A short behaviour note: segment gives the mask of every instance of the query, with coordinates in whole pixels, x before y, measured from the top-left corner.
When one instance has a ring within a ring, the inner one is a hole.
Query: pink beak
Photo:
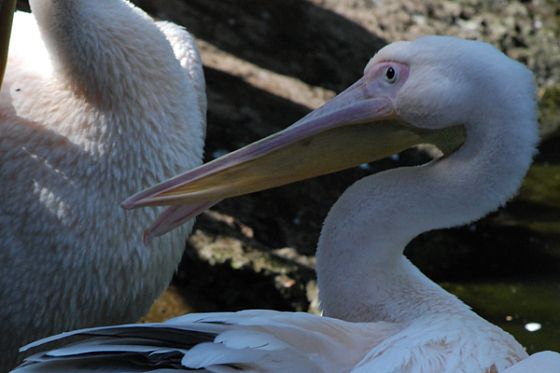
[[[399,119],[394,108],[392,99],[379,94],[366,75],[333,99],[284,130],[136,194],[123,202],[123,207],[128,209],[152,205],[177,205],[166,210],[146,232],[147,239],[164,234],[223,199],[263,190],[338,171],[391,155],[420,143],[431,143],[447,149],[456,149],[465,140],[462,125],[434,131],[417,128]]]

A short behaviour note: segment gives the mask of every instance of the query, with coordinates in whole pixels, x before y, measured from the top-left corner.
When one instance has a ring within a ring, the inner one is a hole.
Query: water
[[[481,316],[512,334],[531,353],[544,350],[555,350],[560,351],[560,278],[545,278],[529,279],[512,282],[502,282],[448,283],[442,284],[447,290],[457,295],[474,309]]]
[[[485,235],[481,240],[489,241],[487,250],[499,251],[491,260],[497,263],[495,273],[480,273],[475,264],[470,267],[473,273],[471,277],[441,283],[445,288],[460,297],[478,313],[489,321],[498,325],[512,334],[526,347],[529,353],[547,349],[560,351],[560,162],[560,139],[552,139],[541,145],[541,151],[524,182],[519,195],[504,209],[484,221]],[[481,259],[479,266],[486,267],[489,263]]]

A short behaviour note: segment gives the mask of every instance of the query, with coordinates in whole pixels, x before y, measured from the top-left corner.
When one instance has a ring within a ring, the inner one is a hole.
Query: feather
[[[30,366],[56,363],[59,368],[66,363],[75,370],[76,360],[93,361],[97,364],[109,366],[113,363],[122,365],[141,366],[146,368],[163,367],[202,369],[213,371],[227,371],[231,369],[246,371],[288,371],[295,367],[304,371],[318,371],[337,366],[344,367],[358,362],[369,348],[399,329],[393,324],[387,323],[364,324],[354,323],[307,314],[261,310],[252,310],[233,313],[199,314],[190,314],[161,323],[135,324],[84,329],[46,338],[23,347],[23,351],[46,349],[53,345],[66,344],[48,352],[39,352],[27,358],[23,369]],[[341,358],[340,351],[345,351]]]

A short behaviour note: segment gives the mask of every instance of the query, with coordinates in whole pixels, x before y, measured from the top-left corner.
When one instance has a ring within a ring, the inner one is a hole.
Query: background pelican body
[[[200,163],[205,129],[206,102],[201,64],[194,41],[184,29],[169,23],[156,23],[143,12],[122,0],[89,1],[85,0],[64,1],[30,0],[33,14],[16,13],[7,68],[0,93],[0,190],[3,199],[0,205],[0,356],[0,372],[14,364],[17,348],[30,340],[72,328],[137,320],[169,282],[184,250],[184,239],[190,225],[146,248],[142,241],[142,228],[155,217],[155,211],[148,210],[126,213],[118,206],[121,199],[138,189]]]

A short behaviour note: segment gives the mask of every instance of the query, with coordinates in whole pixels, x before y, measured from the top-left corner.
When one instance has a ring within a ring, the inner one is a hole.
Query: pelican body
[[[212,372],[248,371],[363,372],[477,373],[535,371],[551,373],[560,371],[560,354],[548,352],[528,356],[524,348],[509,334],[478,316],[465,304],[422,274],[402,253],[407,243],[422,232],[469,223],[498,208],[514,195],[530,165],[538,139],[534,84],[530,71],[486,43],[434,36],[387,45],[372,58],[365,70],[363,78],[323,106],[281,132],[132,196],[122,204],[128,208],[163,204],[174,205],[156,221],[150,232],[164,233],[198,209],[224,198],[264,189],[356,165],[426,142],[437,145],[445,156],[421,166],[394,169],[363,178],[346,190],[328,213],[317,248],[317,272],[323,316],[262,310],[209,314],[190,314],[162,324],[130,325],[79,331],[41,341],[27,348],[66,339],[77,341],[55,350],[34,355],[17,372],[33,372],[54,367],[83,368],[88,362],[108,371],[115,367],[135,367],[142,372],[152,369],[202,369]]]
[[[201,63],[192,37],[182,28],[170,23],[156,23],[142,11],[123,0],[30,0],[32,14],[16,12],[5,74],[0,93],[0,230],[0,372],[16,364],[18,347],[35,339],[74,328],[135,321],[147,311],[152,302],[167,286],[181,258],[190,224],[146,248],[142,239],[143,227],[155,218],[156,211],[148,209],[127,213],[119,207],[120,200],[140,189],[201,163],[205,130],[206,101]],[[8,6],[16,1],[4,0],[2,6]]]

